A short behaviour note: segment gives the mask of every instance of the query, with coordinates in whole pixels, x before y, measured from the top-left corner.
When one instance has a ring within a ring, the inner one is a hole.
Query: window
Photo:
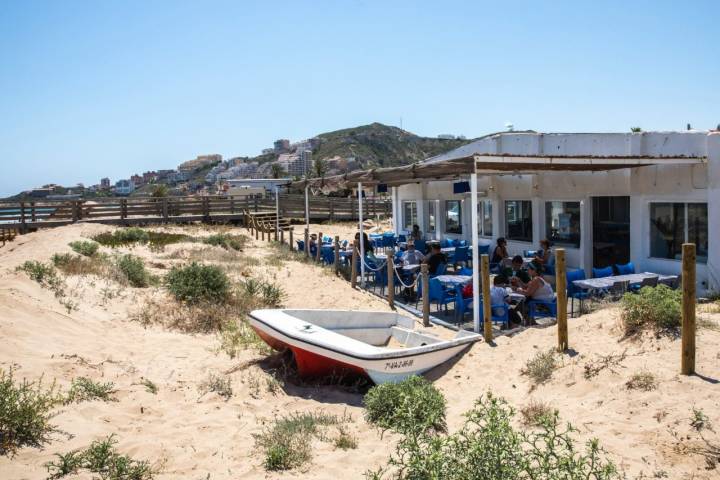
[[[650,203],[650,257],[681,260],[682,252],[682,243],[689,242],[696,244],[697,261],[703,263],[707,262],[708,242],[708,234],[707,203]]]
[[[462,234],[461,200],[447,200],[445,203],[445,233],[458,234]]]
[[[569,246],[576,248],[580,248],[580,202],[565,202],[556,201],[552,202],[546,202],[546,234],[548,239],[553,243]]]
[[[404,230],[412,231],[413,225],[417,224],[417,203],[414,201],[403,201],[403,224]]]
[[[530,201],[505,201],[505,212],[506,228],[505,237],[509,240],[513,240],[529,242],[533,242],[532,229],[532,207]]]
[[[428,222],[427,233],[435,233],[437,225],[437,201],[428,201]]]
[[[478,231],[481,236],[491,237],[493,235],[492,224],[492,200],[480,200],[478,203]]]

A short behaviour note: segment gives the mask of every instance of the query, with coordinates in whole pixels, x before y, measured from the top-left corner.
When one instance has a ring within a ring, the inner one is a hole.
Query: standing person
[[[419,227],[419,225],[415,224],[410,234],[410,239],[415,240],[423,240],[424,236]]]
[[[435,275],[438,269],[441,264],[447,264],[447,259],[446,255],[441,252],[441,248],[439,244],[433,244],[431,248],[431,252],[429,256],[425,258],[425,263],[429,264],[428,265],[428,270],[430,275]]]
[[[505,237],[499,237],[497,240],[497,244],[493,252],[490,262],[497,264],[501,263],[504,259],[509,257],[509,254],[507,250],[507,243]]]
[[[553,253],[551,249],[551,243],[548,239],[544,239],[540,241],[541,249],[536,252],[535,259],[543,265],[553,265]]]

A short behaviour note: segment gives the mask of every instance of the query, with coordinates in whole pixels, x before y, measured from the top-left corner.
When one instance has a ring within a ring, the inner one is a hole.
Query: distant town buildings
[[[290,151],[290,141],[287,139],[279,139],[274,142],[274,153],[279,153],[277,154],[284,153]]]
[[[109,190],[110,188],[110,179],[106,177],[100,180],[100,188],[104,190]]]
[[[453,140],[457,139],[458,140],[464,140],[467,138],[463,135],[460,135],[456,136],[452,134],[441,134],[437,136],[438,139]]]
[[[179,171],[191,173],[208,166],[216,164],[222,162],[222,155],[218,154],[210,154],[208,155],[199,155],[195,159],[184,162],[178,166],[177,170]]]
[[[135,189],[135,185],[132,180],[128,179],[123,179],[116,182],[115,187],[115,194],[120,195],[126,196],[131,194]]]

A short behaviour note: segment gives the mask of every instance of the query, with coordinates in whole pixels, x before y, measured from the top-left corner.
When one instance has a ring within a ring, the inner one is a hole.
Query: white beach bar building
[[[428,238],[463,238],[475,245],[494,245],[498,237],[506,237],[511,255],[538,248],[540,239],[548,238],[556,247],[565,247],[568,267],[584,269],[589,277],[593,268],[633,262],[637,270],[668,274],[681,274],[681,243],[690,242],[697,244],[697,278],[699,291],[720,291],[720,131],[686,131],[680,132],[605,133],[531,133],[509,132],[488,135],[469,144],[406,169],[407,179],[385,181],[382,173],[366,174],[356,180],[384,182],[392,188],[394,228],[398,232],[408,231],[417,223]],[[477,178],[477,239],[472,240],[472,178]],[[472,159],[475,172],[461,173],[458,166]],[[444,166],[456,173],[441,174]],[[433,172],[412,177],[423,169]]]

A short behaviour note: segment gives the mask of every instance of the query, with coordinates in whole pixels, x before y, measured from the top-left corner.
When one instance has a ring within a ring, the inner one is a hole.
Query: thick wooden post
[[[310,248],[309,243],[310,237],[308,228],[305,228],[304,235],[304,251],[306,258],[309,258],[310,254]]]
[[[565,250],[559,247],[555,252],[556,264],[555,262],[556,276],[556,300],[557,316],[558,338],[558,350],[562,352],[567,350],[569,346],[567,316],[567,286],[566,273]]]
[[[321,257],[322,241],[323,233],[319,231],[318,238],[316,248],[316,260],[317,262],[321,262]]]
[[[261,228],[260,226],[261,232],[261,237],[262,241],[265,241],[265,231],[264,224],[261,224]]]
[[[121,219],[127,219],[127,199],[121,199]]]
[[[489,343],[493,340],[492,321],[492,309],[490,293],[489,257],[488,253],[481,255],[481,281],[483,304],[482,306],[483,310],[484,340]],[[479,308],[479,306],[474,306],[474,308]]]
[[[234,216],[235,210],[235,201],[234,196],[231,196],[229,197],[230,201],[230,211]]]
[[[286,243],[284,241],[284,230],[282,229],[280,229],[280,243],[282,244]]]
[[[259,238],[259,225],[256,218],[253,217],[253,222],[255,233],[255,239],[258,240]]]
[[[336,276],[339,272],[340,262],[340,254],[339,256],[340,249],[339,236],[336,235],[334,241],[334,268]]]
[[[25,203],[21,201],[20,205],[21,215],[21,230],[23,234],[27,232],[26,222]]]
[[[167,222],[169,217],[168,200],[168,198],[163,198],[162,201],[162,215],[165,222]]]
[[[289,230],[289,245],[290,251],[294,251],[294,238],[293,240],[294,232],[294,228],[291,227]]]
[[[353,248],[351,262],[352,260],[351,267],[351,288],[355,288],[357,284],[357,273],[358,245],[358,241],[354,240],[353,244]]]
[[[36,217],[36,213],[35,202],[31,202],[30,204],[31,212],[31,220],[33,223],[36,222],[37,218]]]
[[[254,211],[257,212],[258,212],[258,197],[256,196],[254,196]]]
[[[690,375],[695,373],[696,327],[695,307],[696,299],[696,248],[695,244],[685,242],[682,246],[682,323],[681,342],[682,346],[681,367],[681,373],[685,375]]]
[[[72,221],[76,223],[79,219],[78,208],[78,204],[75,200],[71,202],[72,216]]]
[[[429,295],[429,274],[428,265],[424,262],[421,266],[421,275],[422,295],[423,311],[422,309],[423,326],[427,327],[430,326],[429,315],[430,310]]]
[[[387,258],[387,275],[388,303],[391,308],[395,308],[394,303],[395,299],[394,298],[395,293],[394,284],[394,270],[393,255],[388,253]]]
[[[332,221],[334,220],[334,202],[330,201],[329,204],[329,220]]]

